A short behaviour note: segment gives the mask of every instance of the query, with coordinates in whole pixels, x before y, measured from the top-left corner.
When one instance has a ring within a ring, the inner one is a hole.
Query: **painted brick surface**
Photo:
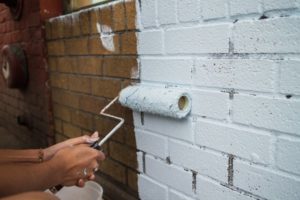
[[[300,52],[299,0],[255,0],[251,1],[225,0],[212,0],[208,1],[190,0],[177,1],[141,0],[140,18],[136,21],[142,25],[139,34],[138,49],[142,85],[167,87],[171,86],[186,90],[192,97],[192,110],[187,119],[178,120],[133,112],[137,136],[144,132],[157,137],[139,141],[142,153],[137,154],[144,170],[139,177],[145,182],[146,177],[149,184],[139,184],[140,199],[148,199],[156,189],[161,196],[155,199],[215,199],[242,200],[261,199],[265,200],[282,199],[299,199],[299,133],[300,102],[299,97],[299,50]],[[153,142],[163,147],[159,150],[152,150]],[[167,157],[162,157],[162,148],[167,150]],[[175,178],[183,180],[182,185],[176,182]]]
[[[298,174],[300,174],[300,156],[299,158],[300,150],[300,144],[299,146],[300,141],[299,139],[291,138],[284,138],[282,137],[278,139],[277,148],[277,158],[276,163],[279,168],[286,171]]]
[[[249,130],[236,127],[232,127],[218,123],[214,123],[202,121],[198,121],[196,125],[196,130],[195,141],[198,145],[208,147],[250,160],[254,162],[269,163],[271,158],[271,137],[269,133],[259,133],[256,131],[249,131]]]
[[[300,29],[299,25],[300,19],[299,17],[292,17],[288,18],[278,18],[256,21],[251,21],[237,22],[233,30],[233,34],[234,52],[237,53],[299,53]]]
[[[238,123],[242,123],[248,125],[275,130],[299,135],[300,133],[299,129],[300,125],[299,119],[300,111],[300,104],[298,100],[278,99],[270,97],[268,98],[251,96],[249,95],[236,95],[233,101],[233,121]],[[244,106],[247,105],[247,107]]]
[[[183,28],[178,28],[174,29],[166,30],[165,35],[165,43],[166,53],[171,54],[182,54],[217,53],[227,53],[229,46],[229,24],[221,24],[214,26],[206,26]]]
[[[139,175],[139,186],[142,188],[144,188],[144,190],[141,190],[139,194],[141,199],[150,200],[154,199],[161,200],[166,200],[167,198],[167,187],[151,179],[144,175]]]

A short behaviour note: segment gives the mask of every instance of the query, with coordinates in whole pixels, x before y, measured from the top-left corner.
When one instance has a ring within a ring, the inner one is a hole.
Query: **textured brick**
[[[178,17],[179,21],[185,22],[190,21],[196,21],[200,19],[200,1],[198,0],[182,0],[178,2]]]
[[[52,34],[51,32],[52,39],[62,38],[64,35],[64,24],[63,20],[62,20],[59,18],[53,18],[55,19],[51,20],[51,26]]]
[[[130,30],[136,29],[136,24],[135,26],[136,22],[136,0],[128,0],[130,1],[125,1],[125,9],[127,21],[126,20],[127,24],[127,29]]]
[[[277,158],[276,162],[278,167],[283,170],[286,171],[298,174],[300,174],[300,142],[299,138],[286,138],[282,137],[278,139],[277,150]]]
[[[85,93],[87,93],[87,94],[91,93],[91,82],[90,78],[79,76],[70,76],[69,79],[69,89],[73,91]]]
[[[101,9],[100,16],[101,14],[100,23],[101,25],[105,25],[109,27],[111,27],[112,31],[113,29],[113,24],[112,11],[112,7],[110,6],[106,6],[108,7],[104,7]],[[106,32],[106,30],[102,30],[102,32]]]
[[[141,79],[144,80],[156,82],[160,82],[162,80],[165,82],[169,83],[184,84],[191,84],[192,80],[191,75],[192,77],[191,72],[193,65],[193,61],[189,59],[167,59],[161,58],[163,59],[153,58],[155,59],[150,58],[152,59],[141,59],[141,65],[143,69],[142,71],[141,69]]]
[[[229,25],[225,24],[210,26],[192,27],[186,28],[170,29],[165,32],[165,44],[166,52],[170,54],[182,53],[187,54],[192,53],[227,53],[229,50]]]
[[[138,33],[138,50],[139,54],[162,54],[163,52],[163,35],[162,37],[163,32],[158,30],[153,30],[155,31],[145,31]]]
[[[284,9],[288,9],[297,8],[297,0],[287,0],[283,1],[279,0],[264,0],[263,2],[264,10],[269,10]]]
[[[54,87],[62,88],[67,89],[69,84],[68,85],[69,79],[69,77],[67,75],[55,73],[52,73],[50,76],[51,86]]]
[[[97,114],[101,111],[99,110],[104,107],[105,103],[103,99],[101,99],[91,96],[89,96],[83,95],[79,97],[79,107],[84,111]]]
[[[158,18],[159,24],[172,24],[176,23],[176,1],[174,0],[158,0],[157,2],[158,14]]]
[[[259,11],[260,4],[260,0],[244,1],[236,0],[232,0],[229,2],[230,14],[231,15],[242,15],[247,14],[258,13]]]
[[[292,94],[300,95],[300,86],[299,82],[300,78],[300,70],[299,65],[300,67],[300,62],[295,60],[291,60],[287,61],[279,61],[280,73],[279,88],[281,93]]]
[[[153,134],[149,132],[136,129],[135,132],[136,144],[138,149],[142,151],[159,157],[165,159],[167,156],[167,138],[156,134]]]
[[[48,54],[51,55],[64,55],[65,49],[64,42],[62,41],[51,41],[50,43],[49,41],[47,45],[48,49]]]
[[[195,68],[195,72],[193,75],[193,83],[196,85],[210,87],[230,88],[239,89],[269,92],[275,91],[275,83],[277,75],[276,76],[277,69],[276,62],[269,60],[243,59],[200,59],[196,61]]]
[[[201,176],[197,176],[197,196],[199,199],[208,200],[214,199],[231,200],[255,200],[256,198],[247,196],[241,192],[237,191],[234,191],[227,187],[223,186],[217,182],[212,181],[207,178]]]
[[[270,163],[271,157],[271,147],[272,147],[270,134],[266,133],[262,131],[260,132],[252,130],[249,130],[238,127],[233,127],[226,125],[215,123],[211,123],[203,121],[198,121],[196,125],[195,136],[195,141],[198,145],[211,148],[250,160],[254,162],[265,163]]]
[[[222,155],[207,151],[205,149],[201,149],[197,147],[180,141],[170,140],[169,143],[169,149],[170,159],[172,163],[176,164],[195,171],[203,175],[209,176],[219,180],[223,182],[227,181],[227,167],[228,158]]]
[[[63,17],[64,28],[63,29],[64,33],[63,31],[63,37],[72,37],[73,33],[72,30],[73,32],[72,23],[72,15],[67,15]]]
[[[284,199],[299,199],[300,197],[300,183],[299,179],[284,175],[273,171],[266,168],[253,165],[237,160],[233,165],[234,167],[234,185],[251,193],[258,195],[267,199],[279,200]]]
[[[91,131],[92,131],[93,127],[93,122],[92,115],[90,114],[84,113],[79,111],[75,111],[73,112],[72,113],[72,123],[85,129],[87,129]]]
[[[58,58],[57,59],[57,69],[56,69],[58,72],[71,73],[73,72],[74,59],[69,57],[60,57]]]
[[[64,135],[70,138],[78,137],[81,136],[81,132],[80,128],[77,127],[69,123],[65,123],[64,121],[63,125],[63,129]]]
[[[137,40],[136,33],[134,32],[126,32],[120,35],[120,41],[122,45],[121,48],[121,53],[124,54],[137,54]]]
[[[81,35],[86,35],[90,33],[90,19],[89,12],[87,11],[83,11],[79,13],[79,20],[81,31]]]
[[[183,169],[171,164],[167,164],[167,163],[160,160],[154,158],[150,156],[146,156],[145,160],[146,164],[146,174],[151,177],[160,182],[186,194],[193,194],[192,187],[192,174],[190,171],[186,171]]]
[[[128,170],[127,174],[128,178],[128,183],[129,187],[135,191],[138,191],[138,177],[137,172],[129,169]]]
[[[97,23],[99,23],[100,15],[101,17],[100,13],[101,11],[100,9],[96,7],[96,8],[90,10],[90,33],[93,34],[98,33],[97,27]]]
[[[68,55],[84,55],[88,54],[88,39],[86,38],[77,38],[75,39],[71,39],[65,40],[65,53]]]
[[[118,95],[119,92],[121,88],[120,81],[116,80],[108,79],[92,79],[91,86],[92,84],[92,94],[95,95],[103,97],[113,98]]]
[[[296,134],[300,134],[299,128],[300,128],[299,116],[300,112],[300,106],[299,101],[286,100],[282,99],[258,97],[245,95],[236,95],[233,101],[233,121],[239,123],[275,130]]]
[[[169,200],[193,200],[193,198],[188,197],[181,193],[171,189],[170,191],[169,189]]]
[[[110,58],[106,58],[104,59],[103,70],[103,74],[106,76],[116,77],[125,78],[137,78],[139,77],[139,73],[138,64],[136,59],[138,58],[134,57],[112,57]]]
[[[192,100],[193,98],[192,105],[193,109],[192,112],[193,114],[216,119],[225,120],[228,116],[229,110],[228,105],[229,97],[228,93],[214,92],[195,90],[197,91],[193,91]]]
[[[167,194],[168,188],[164,185],[153,180],[146,176],[141,174],[138,179],[139,193],[140,198],[144,200],[151,200],[155,199],[160,200],[167,200]]]
[[[117,160],[122,163],[134,169],[137,169],[136,151],[130,148],[115,142],[110,142],[109,145],[110,151],[110,155],[113,159]]]
[[[76,61],[77,63],[74,65],[73,70],[74,73],[90,75],[102,75],[102,65],[103,61],[102,58],[96,57],[78,57]]]
[[[151,27],[156,26],[156,14],[157,16],[156,9],[156,1],[154,0],[142,0],[141,3],[141,10],[142,8],[143,12],[141,12],[141,17],[142,25],[145,27]]]
[[[125,167],[114,161],[110,159],[106,159],[104,163],[103,161],[100,166],[100,171],[112,177],[116,180],[120,182],[125,184],[126,180],[126,171]]]
[[[226,4],[227,2],[223,0],[212,0],[208,1],[202,1],[202,3],[201,5],[203,18],[207,20],[209,19],[213,19],[222,18],[226,17],[226,12],[227,12],[226,8]]]
[[[72,36],[79,36],[81,35],[80,24],[79,13],[77,12],[73,14],[72,15]]]
[[[101,36],[93,37],[89,38],[88,44],[89,46],[89,54],[104,55],[119,53],[119,39],[118,35],[117,35],[111,34],[113,35],[106,35],[102,36],[105,38],[101,38]],[[110,43],[113,46],[111,47],[110,47]],[[109,45],[110,48],[108,48],[107,45]],[[108,44],[107,43],[108,41]]]
[[[116,2],[118,3],[113,4],[112,9],[113,14],[112,16],[114,24],[114,31],[121,31],[125,30],[126,24],[125,11],[125,7],[122,1],[120,2]]]
[[[296,18],[276,18],[268,20],[251,21],[237,22],[234,27],[233,34],[234,52],[239,53],[299,53],[300,51],[299,47],[300,41],[300,28],[298,25],[300,22],[300,18],[294,17]]]

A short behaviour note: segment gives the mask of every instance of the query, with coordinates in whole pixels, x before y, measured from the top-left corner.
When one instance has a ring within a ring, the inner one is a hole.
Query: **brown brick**
[[[125,2],[125,6],[127,22],[127,28],[128,30],[132,30],[136,29],[136,24],[135,26],[136,18],[136,4],[135,0],[130,0],[132,1],[127,1]]]
[[[79,95],[78,95],[74,93],[72,93],[68,91],[63,90],[63,92],[62,90],[60,94],[61,96],[61,101],[60,103],[64,105],[69,106],[74,108],[78,108],[79,106]]]
[[[100,171],[112,177],[116,180],[124,184],[126,183],[126,171],[125,167],[114,161],[110,159],[106,159],[105,161],[100,164]]]
[[[90,21],[89,12],[87,11],[83,11],[79,13],[79,20],[81,29],[81,33],[82,35],[86,35],[90,33]]]
[[[125,134],[124,132],[125,137],[125,141],[126,145],[130,146],[134,148],[136,148],[136,141],[134,129],[132,124],[133,124],[131,121],[131,125],[126,125],[123,127]]]
[[[120,82],[119,80],[105,79],[92,79],[92,94],[95,95],[103,97],[113,98],[118,95],[119,92],[121,88]]]
[[[63,35],[65,38],[72,37],[72,33],[73,35],[72,30],[73,32],[72,23],[72,15],[66,15],[68,16],[64,16],[64,21],[63,19],[64,23],[64,30],[63,28],[64,32]]]
[[[58,119],[55,119],[54,122],[54,128],[56,132],[61,133],[62,133],[62,121]]]
[[[128,32],[121,34],[121,45],[122,43],[121,50],[122,54],[137,54],[137,44],[136,33],[134,32]]]
[[[52,32],[52,39],[62,38],[64,33],[64,23],[62,19],[58,18],[54,18],[54,20],[53,18],[51,22]]]
[[[104,7],[101,9],[100,16],[100,25],[105,25],[109,27],[113,30],[113,24],[112,11],[112,7],[110,6],[106,6],[108,7]],[[106,30],[100,30],[103,32]]]
[[[62,100],[62,94],[61,96],[62,90],[56,88],[52,88],[52,101],[56,103],[60,103]]]
[[[59,57],[61,58],[57,58],[57,71],[60,72],[71,73],[73,71],[74,59],[73,59],[69,57]]]
[[[128,173],[127,171],[128,179],[128,186],[135,191],[138,191],[138,186],[137,184],[138,180],[137,176],[137,172],[129,169],[127,169]]]
[[[64,106],[56,104],[54,104],[53,109],[54,116],[65,121],[66,121],[70,122],[71,120],[71,113],[70,109]]]
[[[100,111],[103,107],[105,105],[104,100],[96,97],[83,95],[79,97],[79,106],[81,110],[92,113],[99,114]]]
[[[47,43],[48,53],[48,55],[64,55],[65,48],[64,43],[63,41],[51,41]]]
[[[48,21],[46,21],[45,24],[45,28],[46,38],[47,40],[52,39],[52,34],[51,23]]]
[[[126,23],[125,22],[125,10],[123,2],[119,2],[115,4],[114,4],[112,8],[113,10],[113,17],[114,25],[113,30],[116,31],[120,31],[125,30]]]
[[[96,8],[94,9],[92,9],[88,12],[90,12],[90,33],[93,34],[98,34],[97,25],[98,22],[99,24],[100,9]]]
[[[124,145],[120,144],[116,142],[110,141],[109,144],[110,156],[114,159],[134,169],[138,168],[137,167],[137,163],[136,152],[135,150]]]
[[[87,129],[91,131],[92,131],[93,127],[93,119],[91,114],[84,113],[80,111],[75,111],[73,112],[72,113],[72,123],[76,125],[85,129]]]
[[[80,26],[79,14],[78,13],[74,13],[73,15],[72,13],[72,36],[77,36],[81,35]]]
[[[103,62],[102,58],[97,57],[93,56],[94,57],[78,57],[77,60],[76,65],[74,65],[74,73],[84,74],[91,75],[102,75],[102,62]]]
[[[59,134],[56,133],[55,136],[55,143],[59,143],[64,141],[68,139],[66,136]]]
[[[65,53],[68,55],[84,55],[88,54],[88,39],[86,38],[77,38],[75,39],[71,39],[65,40]]]
[[[103,44],[99,36],[95,36],[90,38],[89,41],[89,52],[90,54],[99,55],[107,55],[119,53],[119,39],[118,35],[113,35],[112,38],[114,45],[114,50],[113,52],[103,46]]]
[[[117,77],[126,78],[137,78],[139,77],[138,66],[137,62],[136,57],[108,57],[110,58],[105,58],[104,62],[103,71],[104,75],[107,76]]]
[[[78,137],[81,136],[81,129],[69,123],[65,123],[64,121],[63,125],[63,129],[64,135],[70,138]]]
[[[58,70],[57,69],[57,59],[52,57],[48,57],[48,67],[51,72]]]
[[[69,77],[67,75],[63,74],[55,73],[51,73],[50,76],[51,85],[52,87],[56,87],[61,88],[68,89],[68,87]]]
[[[69,86],[70,90],[80,92],[89,94],[91,91],[90,80],[91,79],[86,77],[80,76],[70,76],[69,79]]]

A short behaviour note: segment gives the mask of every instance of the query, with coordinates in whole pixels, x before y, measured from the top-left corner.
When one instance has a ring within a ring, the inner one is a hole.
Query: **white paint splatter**
[[[104,48],[109,51],[114,52],[115,50],[114,40],[113,39],[114,35],[109,33],[113,32],[112,31],[111,27],[110,27],[106,25],[100,25],[98,22],[96,25],[98,33],[99,33],[101,42]]]

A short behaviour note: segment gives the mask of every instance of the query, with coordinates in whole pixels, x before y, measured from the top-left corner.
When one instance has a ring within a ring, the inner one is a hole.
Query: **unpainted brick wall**
[[[9,9],[3,4],[0,5],[0,48],[7,44],[11,44],[20,43],[25,52],[27,59],[29,71],[29,82],[26,90],[8,89],[1,75],[0,82],[0,126],[5,127],[11,134],[15,134],[21,140],[30,147],[42,147],[47,145],[47,137],[51,144],[53,138],[51,126],[51,115],[49,105],[49,99],[48,90],[46,85],[48,77],[47,76],[47,66],[45,58],[46,56],[44,34],[42,24],[40,17],[40,9],[38,0],[29,0],[24,2],[23,12],[20,21],[14,21]],[[22,126],[17,123],[17,116],[25,117],[28,125],[28,127]]]
[[[140,174],[138,180],[140,199],[179,200],[190,200],[194,199],[209,200],[215,199],[242,200],[261,199],[265,200],[300,199],[300,52],[300,2],[296,0],[257,0],[249,1],[227,0],[140,0],[138,23],[139,28],[138,39],[138,51],[141,69],[141,84],[167,86],[174,86],[186,89],[192,96],[192,113],[185,120],[177,120],[146,114],[134,113],[135,129]]]
[[[135,24],[136,14],[135,1],[126,1],[120,0],[69,14],[51,19],[46,23],[47,43],[49,56],[48,61],[49,65],[54,115],[56,142],[61,141],[65,139],[91,133],[97,130],[102,137],[106,134],[116,125],[116,121],[99,115],[100,110],[112,100],[119,92],[123,88],[139,79],[139,71],[137,57],[136,28]],[[135,136],[134,137],[132,112],[117,104],[111,108],[108,112],[126,119],[125,125],[103,146],[107,159],[101,164],[97,179],[103,187],[106,199],[137,199],[137,168]]]

